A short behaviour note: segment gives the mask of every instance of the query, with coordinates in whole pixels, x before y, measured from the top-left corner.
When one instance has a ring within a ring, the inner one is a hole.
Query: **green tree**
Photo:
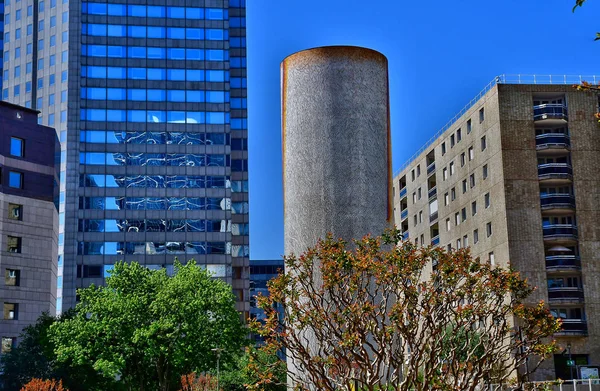
[[[55,346],[49,337],[49,330],[52,324],[74,317],[74,311],[70,310],[56,318],[44,312],[37,320],[36,323],[25,328],[19,338],[20,342],[18,346],[0,357],[0,365],[2,369],[0,377],[4,386],[4,391],[19,391],[26,384],[35,378],[48,379],[61,379],[66,387],[72,391],[97,391],[109,389],[116,390],[116,383],[112,380],[101,377],[92,367],[89,363],[74,365],[70,362],[56,362]]]
[[[168,276],[166,270],[150,270],[136,263],[117,263],[107,280],[106,286],[98,287],[92,286],[78,291],[81,299],[74,318],[51,325],[51,338],[55,341],[58,362],[91,363],[96,370],[107,378],[116,378],[128,388],[143,391],[153,390],[168,391],[178,386],[181,376],[193,372],[204,373],[216,366],[215,348],[221,348],[221,363],[231,362],[239,354],[245,342],[246,331],[234,306],[235,300],[230,286],[221,280],[211,278],[210,274],[191,261],[184,266],[176,261],[174,277]]]

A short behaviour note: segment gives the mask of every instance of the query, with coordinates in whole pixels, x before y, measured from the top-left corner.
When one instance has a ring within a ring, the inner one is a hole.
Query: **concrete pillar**
[[[387,59],[381,53],[365,48],[346,46],[334,46],[305,50],[289,56],[281,63],[282,87],[282,106],[285,254],[300,254],[330,232],[339,237],[349,240],[362,237],[367,234],[380,235],[392,219],[391,182],[392,178]]]

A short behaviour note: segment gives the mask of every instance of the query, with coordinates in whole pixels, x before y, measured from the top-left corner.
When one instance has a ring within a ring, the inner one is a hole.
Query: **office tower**
[[[434,140],[415,155],[394,178],[395,223],[403,231],[405,239],[413,240],[420,245],[437,245],[453,249],[470,246],[472,255],[494,265],[513,267],[538,288],[531,297],[531,301],[545,300],[554,316],[563,319],[563,331],[554,335],[562,349],[536,372],[536,379],[562,378],[567,379],[580,377],[579,366],[600,364],[600,325],[598,321],[600,292],[597,283],[600,279],[600,225],[600,185],[597,169],[600,165],[600,130],[594,115],[598,110],[599,100],[598,94],[579,92],[569,85],[579,81],[561,77],[539,77],[512,79],[502,76],[492,83],[436,135]],[[545,81],[553,85],[517,84],[526,81],[540,83]],[[570,353],[576,367],[567,365]]]
[[[239,301],[238,309],[248,315],[248,280],[233,278],[239,268],[248,269],[248,212],[245,27],[245,0],[80,1],[76,0],[12,0],[6,7],[5,31],[16,37],[4,45],[5,67],[9,76],[3,86],[3,98],[42,111],[41,123],[56,127],[62,145],[59,251],[59,275],[63,275],[63,288],[58,291],[57,307],[59,311],[74,306],[77,300],[76,289],[93,283],[101,284],[114,263],[120,260],[135,261],[150,267],[171,267],[175,257],[184,262],[192,258],[232,284]]]
[[[18,338],[23,328],[34,323],[43,312],[55,314],[57,274],[58,196],[58,166],[55,162],[60,149],[55,130],[37,124],[37,111],[0,101],[0,270],[2,281],[0,285],[0,296],[4,310],[0,321],[1,353],[5,353],[18,343]]]
[[[258,308],[256,297],[260,295],[264,296],[268,296],[269,294],[267,283],[272,279],[278,276],[284,269],[284,263],[283,259],[279,259],[275,260],[250,260],[250,318],[262,321],[265,319],[265,315],[264,310]],[[260,344],[264,341],[259,334],[252,334],[253,339],[256,344]],[[277,309],[282,317],[283,315],[283,308],[279,303]]]

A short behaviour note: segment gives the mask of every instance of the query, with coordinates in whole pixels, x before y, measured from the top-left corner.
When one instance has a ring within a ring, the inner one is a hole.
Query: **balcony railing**
[[[543,234],[544,240],[559,239],[563,238],[566,239],[576,239],[578,235],[577,226],[574,224],[555,224],[551,225],[543,226]]]
[[[433,188],[429,189],[428,194],[428,198],[430,199],[436,196],[437,192],[437,189],[435,185]]]
[[[405,198],[407,194],[407,190],[406,186],[404,187],[400,190],[400,199]]]
[[[408,210],[407,208],[401,211],[401,221],[402,221],[408,217]]]
[[[434,172],[436,167],[435,166],[435,162],[430,163],[427,167],[427,173],[428,175]]]
[[[555,287],[553,288],[548,288],[548,297],[550,302],[582,302],[584,299],[584,294],[582,288],[574,287]]]
[[[564,148],[570,148],[570,139],[569,135],[562,133],[549,133],[536,136],[536,148],[539,150],[549,149]]]
[[[572,175],[572,166],[568,163],[550,163],[538,165],[538,176],[540,180],[547,179],[571,179]]]
[[[437,220],[438,216],[438,212],[437,211],[430,214],[430,222],[432,222],[436,220]]]
[[[555,256],[546,256],[546,270],[554,270],[556,271],[563,270],[581,269],[581,264],[579,256],[571,255],[557,255]]]
[[[431,243],[434,247],[435,246],[439,245],[440,241],[439,235],[436,235],[438,236],[433,237],[431,241]]]
[[[573,195],[569,194],[545,194],[540,196],[541,207],[542,209],[565,208],[575,208],[575,199]]]
[[[580,319],[562,319],[562,330],[557,334],[583,334],[583,335],[587,334],[587,324],[586,320]]]
[[[541,105],[534,106],[534,121],[546,120],[551,119],[566,120],[568,119],[567,108],[564,104],[543,104]]]

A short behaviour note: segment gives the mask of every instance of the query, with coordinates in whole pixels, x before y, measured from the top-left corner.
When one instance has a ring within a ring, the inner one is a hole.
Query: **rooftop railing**
[[[548,84],[561,85],[580,84],[583,80],[597,85],[600,80],[600,75],[545,75],[523,74],[503,74],[497,76],[491,81],[472,99],[438,131],[416,152],[407,160],[400,167],[394,174],[394,178],[403,171],[406,167],[435,142],[443,133],[454,125],[456,121],[466,113],[470,109],[489,91],[497,84]]]

